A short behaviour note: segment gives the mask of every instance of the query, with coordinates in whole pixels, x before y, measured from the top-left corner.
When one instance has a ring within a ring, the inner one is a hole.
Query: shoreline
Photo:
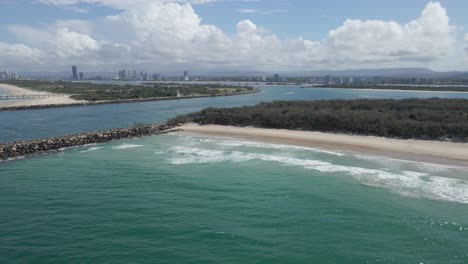
[[[48,95],[52,94],[47,92],[41,91],[36,91],[20,87],[9,84],[4,83],[0,83],[0,89],[6,91],[8,95],[18,96],[25,95],[33,95],[31,94],[38,95]]]
[[[468,91],[464,91],[446,90],[422,90],[402,89],[389,89],[365,88],[353,88],[333,87],[326,87],[316,86],[314,87],[304,87],[304,89],[318,88],[323,89],[342,89],[346,90],[363,91],[376,91],[393,92],[391,91],[400,92],[412,92],[429,93],[427,92],[436,93],[459,93],[463,94],[468,93]]]
[[[393,91],[400,92],[410,92],[429,93],[427,92],[436,93],[459,93],[463,94],[468,93],[468,91],[456,91],[450,90],[452,91],[431,90],[413,90],[393,89],[379,89],[365,88],[361,89],[357,88],[331,88],[334,89],[346,89],[358,91],[360,90],[363,91],[384,91],[389,92]]]
[[[118,104],[157,101],[178,100],[200,98],[216,97],[233,96],[260,93],[260,89],[252,90],[254,91],[221,95],[203,95],[179,97],[160,97],[148,98],[126,99],[102,101],[94,101],[77,100],[70,98],[70,95],[61,97],[53,97],[42,99],[35,99],[18,101],[6,102],[0,101],[0,111],[15,111],[24,110],[45,109],[52,108],[71,107],[88,106],[110,104]],[[24,92],[31,94],[39,94],[54,95],[53,93],[43,92],[38,92],[7,84],[0,83],[0,89],[5,90],[13,95],[24,95]]]
[[[28,108],[47,105],[59,105],[78,104],[83,103],[86,101],[72,99],[70,95],[66,95],[56,94],[48,92],[42,91],[37,91],[24,88],[8,84],[0,83],[0,89],[6,91],[8,95],[16,96],[31,95],[41,95],[50,96],[50,97],[34,99],[20,100],[4,100],[0,101],[0,111],[5,109],[10,108],[14,109],[23,107]]]
[[[207,125],[201,126],[197,124],[189,123],[179,127],[182,132],[214,136],[221,136],[247,139],[270,143],[279,143],[300,146],[319,148],[327,150],[341,151],[390,157],[399,159],[458,166],[468,167],[468,143],[457,143],[437,141],[411,140],[387,138],[371,136],[352,135],[305,131],[301,131],[247,127],[238,127],[214,125]]]

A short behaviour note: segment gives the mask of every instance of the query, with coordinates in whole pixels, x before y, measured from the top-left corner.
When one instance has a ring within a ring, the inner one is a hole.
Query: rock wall
[[[163,123],[165,124],[147,125],[127,128],[123,128],[87,133],[57,137],[47,139],[17,142],[4,144],[0,144],[0,160],[4,160],[13,159],[18,157],[27,156],[40,153],[57,151],[63,148],[70,147],[80,146],[88,144],[109,142],[115,140],[125,139],[144,136],[155,135],[176,131],[177,131],[176,126]]]

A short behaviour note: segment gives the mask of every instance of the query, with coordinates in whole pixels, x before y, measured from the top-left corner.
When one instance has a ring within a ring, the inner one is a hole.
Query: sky
[[[468,0],[442,0],[438,1],[416,0],[355,0],[351,1],[339,0],[0,0],[0,68],[12,71],[61,71],[76,65],[88,71],[112,71],[122,68],[163,72],[179,70],[206,71],[297,71],[411,67],[422,67],[440,71],[468,70]]]

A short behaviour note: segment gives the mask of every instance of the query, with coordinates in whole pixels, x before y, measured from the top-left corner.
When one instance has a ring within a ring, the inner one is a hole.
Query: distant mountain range
[[[247,77],[260,76],[271,76],[277,73],[284,77],[318,77],[330,75],[333,76],[344,76],[361,77],[365,76],[393,78],[455,78],[459,79],[468,78],[468,72],[457,71],[445,72],[439,72],[424,68],[389,68],[385,69],[363,69],[341,70],[336,71],[332,70],[304,71],[280,71],[276,72],[256,71],[190,71],[190,76],[233,77],[243,76]],[[64,72],[29,72],[23,73],[24,76],[31,77],[60,77],[71,76],[71,72]],[[94,76],[113,77],[117,75],[117,72],[94,71],[96,72],[84,72],[87,77]],[[182,76],[183,72],[172,71],[168,72],[162,72],[163,75],[168,76]],[[150,70],[146,70],[150,75],[154,72]]]
[[[344,76],[361,77],[365,76],[382,77],[407,78],[451,78],[449,77],[458,78],[468,78],[468,72],[455,71],[453,72],[438,72],[425,68],[390,68],[386,69],[364,69],[342,70],[335,71],[331,70],[306,71],[284,72],[275,72],[282,76],[287,77],[297,77],[301,76],[314,77],[318,77],[330,75],[333,76]],[[222,72],[208,72],[194,75],[207,76],[270,76],[276,73],[271,72],[250,71],[226,71]]]

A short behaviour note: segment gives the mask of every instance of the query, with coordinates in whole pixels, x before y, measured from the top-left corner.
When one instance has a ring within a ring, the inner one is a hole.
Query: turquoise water
[[[457,263],[468,263],[468,168],[454,167],[355,154],[215,137],[210,138],[186,134],[171,134],[68,149],[58,153],[0,163],[0,263],[341,263]],[[255,104],[262,101],[310,99],[395,98],[426,97],[468,98],[468,94],[337,90],[333,89],[301,89],[296,86],[281,87],[263,87],[261,93],[241,96],[160,102],[6,112],[0,112],[0,142],[51,136],[131,125],[135,122],[161,122],[178,114],[195,111],[210,106],[222,107]]]
[[[0,164],[0,263],[417,263],[468,263],[468,173],[467,169],[321,150],[224,138],[210,138],[186,134],[172,134],[69,149],[61,153]]]

